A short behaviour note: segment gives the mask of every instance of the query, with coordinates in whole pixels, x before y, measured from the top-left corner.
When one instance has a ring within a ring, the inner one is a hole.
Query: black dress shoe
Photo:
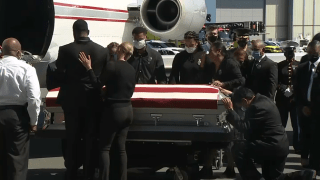
[[[316,171],[314,170],[301,170],[303,171],[298,171],[287,174],[286,175],[285,179],[283,180],[312,180],[316,179]]]
[[[235,170],[230,168],[227,168],[223,174],[224,177],[229,178],[235,178],[236,176]]]
[[[202,168],[199,172],[199,177],[202,179],[211,179],[213,177],[213,173],[212,168]]]

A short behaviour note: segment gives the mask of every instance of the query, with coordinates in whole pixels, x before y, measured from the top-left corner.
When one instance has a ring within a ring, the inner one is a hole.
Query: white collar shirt
[[[313,83],[313,79],[316,71],[316,67],[317,69],[319,62],[320,64],[320,58],[315,62],[313,63],[314,67],[312,70],[310,78],[310,82],[309,84],[307,98],[310,103],[311,101],[311,92]],[[309,60],[309,71],[311,70],[310,67],[311,69],[311,64],[312,64]]]
[[[21,60],[19,60],[15,57],[11,56],[4,56],[3,59],[0,59],[0,106],[15,105],[23,105],[28,104],[27,108],[30,119],[30,125],[37,125],[41,102],[40,95],[41,94],[40,89],[39,83],[37,75],[35,68],[34,68],[25,62]]]

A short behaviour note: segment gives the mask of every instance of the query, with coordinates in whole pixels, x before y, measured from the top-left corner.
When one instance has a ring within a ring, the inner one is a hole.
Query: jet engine
[[[154,35],[167,39],[183,39],[183,35],[188,31],[192,31],[199,32],[205,23],[206,22],[207,10],[205,0],[144,0],[141,6],[140,11],[140,18],[143,25],[148,31]]]

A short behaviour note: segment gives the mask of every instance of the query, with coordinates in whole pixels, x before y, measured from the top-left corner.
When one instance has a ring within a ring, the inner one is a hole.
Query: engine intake
[[[142,23],[152,34],[158,36],[162,37],[166,39],[176,39],[183,38],[183,34],[188,31],[194,31],[199,32],[204,24],[206,19],[207,11],[205,3],[205,0],[196,0],[198,1],[190,0],[144,0],[141,7],[140,11],[140,15]]]

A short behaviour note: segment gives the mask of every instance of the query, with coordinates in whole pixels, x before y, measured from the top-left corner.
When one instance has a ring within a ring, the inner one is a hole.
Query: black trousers
[[[253,144],[245,142],[236,142],[234,145],[232,150],[238,170],[243,180],[273,180],[284,179],[285,175],[283,173],[287,156],[279,157],[268,157],[264,156],[269,152],[262,153],[261,151],[257,152]],[[255,163],[261,164],[262,170],[262,174],[255,168]]]
[[[22,106],[9,106],[5,107],[0,105],[0,179],[7,180],[25,180],[27,177],[28,166],[29,152],[29,133],[30,127],[29,123],[30,121],[28,113],[26,107]]]
[[[309,161],[311,168],[317,171],[320,171],[320,127],[319,116],[315,116],[314,119],[313,123],[314,125],[312,131],[311,140],[310,155],[310,159]],[[314,122],[317,121],[319,122]]]
[[[98,125],[98,119],[100,116],[100,111],[92,107],[87,107],[69,108],[63,107],[65,117],[66,135],[65,165],[67,169],[66,175],[66,179],[71,180],[76,179],[79,166],[83,161],[84,176],[86,179],[91,178],[94,176],[95,165],[98,161],[97,149]],[[80,159],[78,154],[83,154],[83,155]]]
[[[127,180],[127,158],[126,149],[125,145],[130,124],[132,124],[133,116],[132,105],[124,107],[106,107],[103,113],[100,124],[100,153],[101,157],[100,168],[100,176],[102,180],[109,180],[110,168],[110,155],[109,155],[111,147],[114,148],[114,160],[111,162],[116,162],[116,164],[112,164],[114,170],[112,175],[112,179],[123,180]]]
[[[313,127],[315,126],[312,121],[312,119],[311,117],[307,117],[302,114],[299,117],[299,122],[301,133],[300,132],[301,146],[301,158],[306,159],[310,158],[309,157],[312,144],[312,135]]]

